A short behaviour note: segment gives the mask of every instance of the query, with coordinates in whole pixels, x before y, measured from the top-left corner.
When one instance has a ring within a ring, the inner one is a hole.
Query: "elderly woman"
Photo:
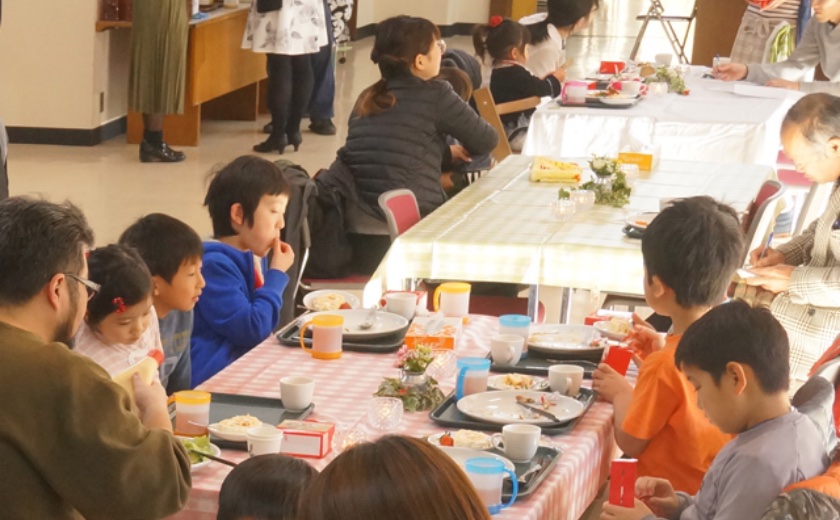
[[[791,371],[794,378],[804,380],[813,364],[829,346],[840,331],[840,191],[836,188],[840,176],[840,98],[820,93],[803,97],[787,113],[782,126],[782,141],[786,153],[809,179],[819,183],[832,182],[835,186],[824,214],[800,235],[775,249],[758,248],[749,254],[756,276],[747,280],[748,284],[758,286],[777,294],[769,307],[774,315],[784,326],[789,336],[791,345]]]

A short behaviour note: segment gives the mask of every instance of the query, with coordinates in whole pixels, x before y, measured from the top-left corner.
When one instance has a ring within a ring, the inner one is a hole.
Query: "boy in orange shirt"
[[[644,291],[646,302],[657,313],[672,318],[673,328],[665,339],[643,326],[637,326],[633,336],[645,359],[641,364],[635,388],[622,376],[606,364],[601,364],[593,375],[593,387],[602,398],[614,404],[615,441],[625,454],[638,459],[638,475],[667,478],[677,490],[695,494],[714,457],[731,438],[710,423],[698,406],[696,393],[674,363],[676,347],[684,331],[714,306],[723,301],[730,279],[744,259],[744,242],[735,210],[708,197],[694,197],[681,200],[662,211],[647,228],[642,239],[642,253],[645,266]]]

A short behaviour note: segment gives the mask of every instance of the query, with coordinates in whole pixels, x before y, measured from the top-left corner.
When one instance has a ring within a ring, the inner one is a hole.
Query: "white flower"
[[[601,158],[597,158],[592,160],[590,164],[593,170],[597,170],[599,171],[604,169],[607,165],[607,161]]]

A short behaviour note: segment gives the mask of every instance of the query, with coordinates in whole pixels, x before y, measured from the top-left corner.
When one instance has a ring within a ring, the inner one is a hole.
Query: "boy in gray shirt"
[[[715,307],[687,329],[676,350],[675,361],[697,392],[698,403],[712,422],[724,432],[737,436],[719,452],[705,476],[696,497],[675,491],[668,480],[646,477],[637,480],[635,506],[626,508],[605,503],[601,519],[650,520],[657,517],[685,520],[758,520],[777,495],[789,484],[821,474],[830,464],[822,434],[812,420],[792,409],[788,398],[789,378],[789,345],[784,329],[767,309],[755,309],[740,300]]]
[[[124,231],[119,240],[120,244],[135,248],[148,266],[153,278],[153,303],[158,316],[161,339],[165,359],[160,368],[160,379],[168,394],[190,388],[191,374],[190,341],[193,323],[193,309],[205,285],[201,272],[203,249],[202,241],[196,232],[183,222],[164,214],[151,214],[141,218]]]

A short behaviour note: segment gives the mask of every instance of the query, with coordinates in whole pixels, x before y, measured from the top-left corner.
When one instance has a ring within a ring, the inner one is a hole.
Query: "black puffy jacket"
[[[448,83],[435,80],[426,81],[410,74],[388,80],[388,89],[396,96],[396,104],[383,112],[363,117],[351,115],[347,140],[344,147],[338,151],[338,157],[353,174],[360,199],[370,207],[374,213],[382,216],[378,203],[379,194],[390,190],[405,188],[412,190],[416,196],[421,214],[426,215],[444,203],[446,196],[440,184],[441,162],[446,146],[445,136],[450,135],[456,139],[473,155],[487,154],[497,145],[498,137],[493,128],[481,119],[475,111],[456,94]]]

